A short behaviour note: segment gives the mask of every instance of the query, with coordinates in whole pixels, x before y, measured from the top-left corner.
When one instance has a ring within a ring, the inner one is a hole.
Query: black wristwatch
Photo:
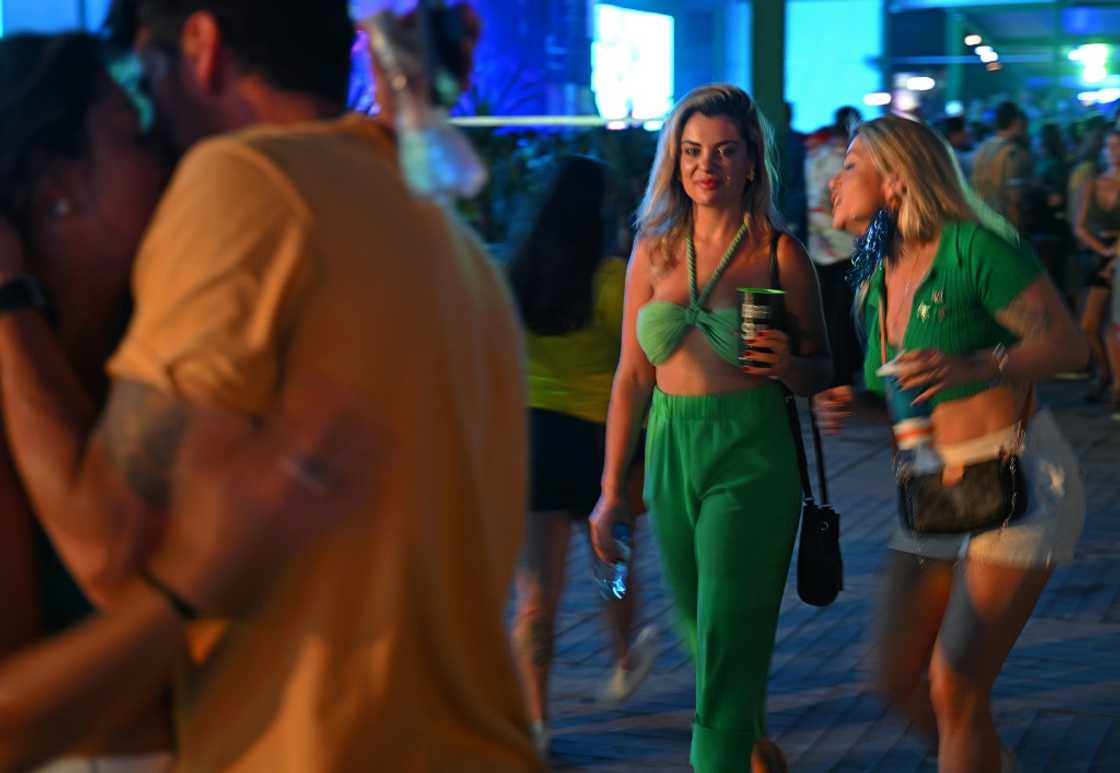
[[[0,314],[22,309],[30,308],[40,310],[50,322],[53,318],[53,312],[48,299],[39,282],[31,276],[21,275],[7,281],[0,286]]]

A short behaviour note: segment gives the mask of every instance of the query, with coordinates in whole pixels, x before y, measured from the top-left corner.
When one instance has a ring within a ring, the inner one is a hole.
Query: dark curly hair
[[[525,327],[536,335],[560,335],[574,331],[590,323],[593,313],[593,276],[603,256],[606,234],[605,209],[607,190],[606,166],[601,162],[585,156],[567,156],[560,160],[552,179],[537,202],[533,213],[520,235],[515,238],[508,274]]]
[[[347,100],[351,70],[351,49],[356,35],[346,0],[158,0],[114,0],[106,20],[104,35],[118,47],[131,47],[140,27],[147,28],[156,42],[166,49],[176,50],[183,25],[192,14],[202,11],[211,13],[216,19],[227,46],[238,63],[248,71],[259,74],[276,88],[315,96],[342,107]]]
[[[59,158],[82,159],[88,152],[88,113],[110,84],[101,42],[89,34],[75,33],[62,35],[20,34],[0,39],[0,121],[0,213],[26,236],[30,205],[36,186],[49,162]]]

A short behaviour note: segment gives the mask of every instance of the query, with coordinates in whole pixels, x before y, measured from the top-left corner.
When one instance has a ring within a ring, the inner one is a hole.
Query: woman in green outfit
[[[853,411],[884,419],[882,363],[898,353],[895,376],[910,401],[891,400],[894,411],[910,413],[909,405],[929,404],[933,446],[944,487],[958,486],[968,465],[1017,454],[1025,481],[1026,512],[997,528],[971,534],[927,535],[899,526],[890,542],[878,635],[879,687],[890,702],[908,716],[937,751],[940,770],[967,773],[1018,770],[1013,755],[1001,748],[991,712],[990,691],[1007,655],[1024,626],[1056,564],[1071,560],[1086,514],[1077,458],[1059,431],[1052,415],[1033,400],[1032,383],[1084,365],[1089,349],[1042,265],[1019,242],[1017,232],[970,191],[948,146],[924,124],[889,115],[862,125],[831,188],[835,226],[859,235],[888,223],[880,251],[861,253],[854,262],[864,270],[857,291],[856,317],[867,341],[864,375],[869,394],[854,395],[850,387],[837,387],[816,397],[818,418],[825,431],[836,431]],[[903,445],[905,424],[898,423],[895,435]]]
[[[803,395],[828,385],[832,371],[815,273],[802,245],[780,232],[772,199],[775,176],[769,127],[748,94],[731,85],[711,85],[695,89],[677,105],[662,129],[656,158],[637,220],[639,233],[626,276],[622,349],[610,397],[602,493],[591,520],[596,552],[607,561],[617,557],[612,526],[630,517],[625,506],[625,477],[643,421],[648,412],[645,497],[660,546],[664,570],[696,668],[696,706],[690,761],[699,772],[745,771],[785,769],[780,752],[765,736],[765,694],[777,619],[799,515],[800,478],[781,385]],[[785,292],[787,319],[785,331],[769,331],[750,341],[757,367],[743,367],[738,359],[737,287],[770,287],[774,267]]]

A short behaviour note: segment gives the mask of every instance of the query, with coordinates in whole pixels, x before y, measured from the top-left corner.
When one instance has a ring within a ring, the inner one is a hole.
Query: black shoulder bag
[[[782,385],[791,432],[796,449],[803,494],[797,565],[797,592],[802,601],[813,606],[827,606],[833,602],[843,587],[843,564],[839,541],[839,515],[828,502],[827,476],[820,434],[810,402],[809,413],[814,443],[821,499],[819,506],[814,499],[795,396],[788,388]],[[776,248],[782,232],[777,232],[772,240],[771,259],[771,287],[781,289]]]
[[[1019,451],[1006,451],[991,459],[965,465],[960,482],[947,486],[943,481],[942,470],[917,474],[895,461],[895,473],[898,486],[898,508],[900,518],[905,528],[919,534],[957,534],[976,533],[1001,527],[1024,515],[1028,504],[1028,488]],[[1018,449],[1022,449],[1033,396],[1033,385],[1026,395],[1019,423]],[[885,317],[886,306],[880,298],[878,309],[881,364],[886,362],[887,341]]]

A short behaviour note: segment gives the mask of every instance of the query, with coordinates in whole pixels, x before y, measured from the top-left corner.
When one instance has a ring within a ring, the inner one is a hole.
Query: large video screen
[[[595,3],[594,8],[594,35],[592,47],[592,86],[599,114],[606,119],[631,118],[644,121],[658,119],[666,115],[672,106],[674,83],[674,18],[670,15],[633,10],[605,3]]]

